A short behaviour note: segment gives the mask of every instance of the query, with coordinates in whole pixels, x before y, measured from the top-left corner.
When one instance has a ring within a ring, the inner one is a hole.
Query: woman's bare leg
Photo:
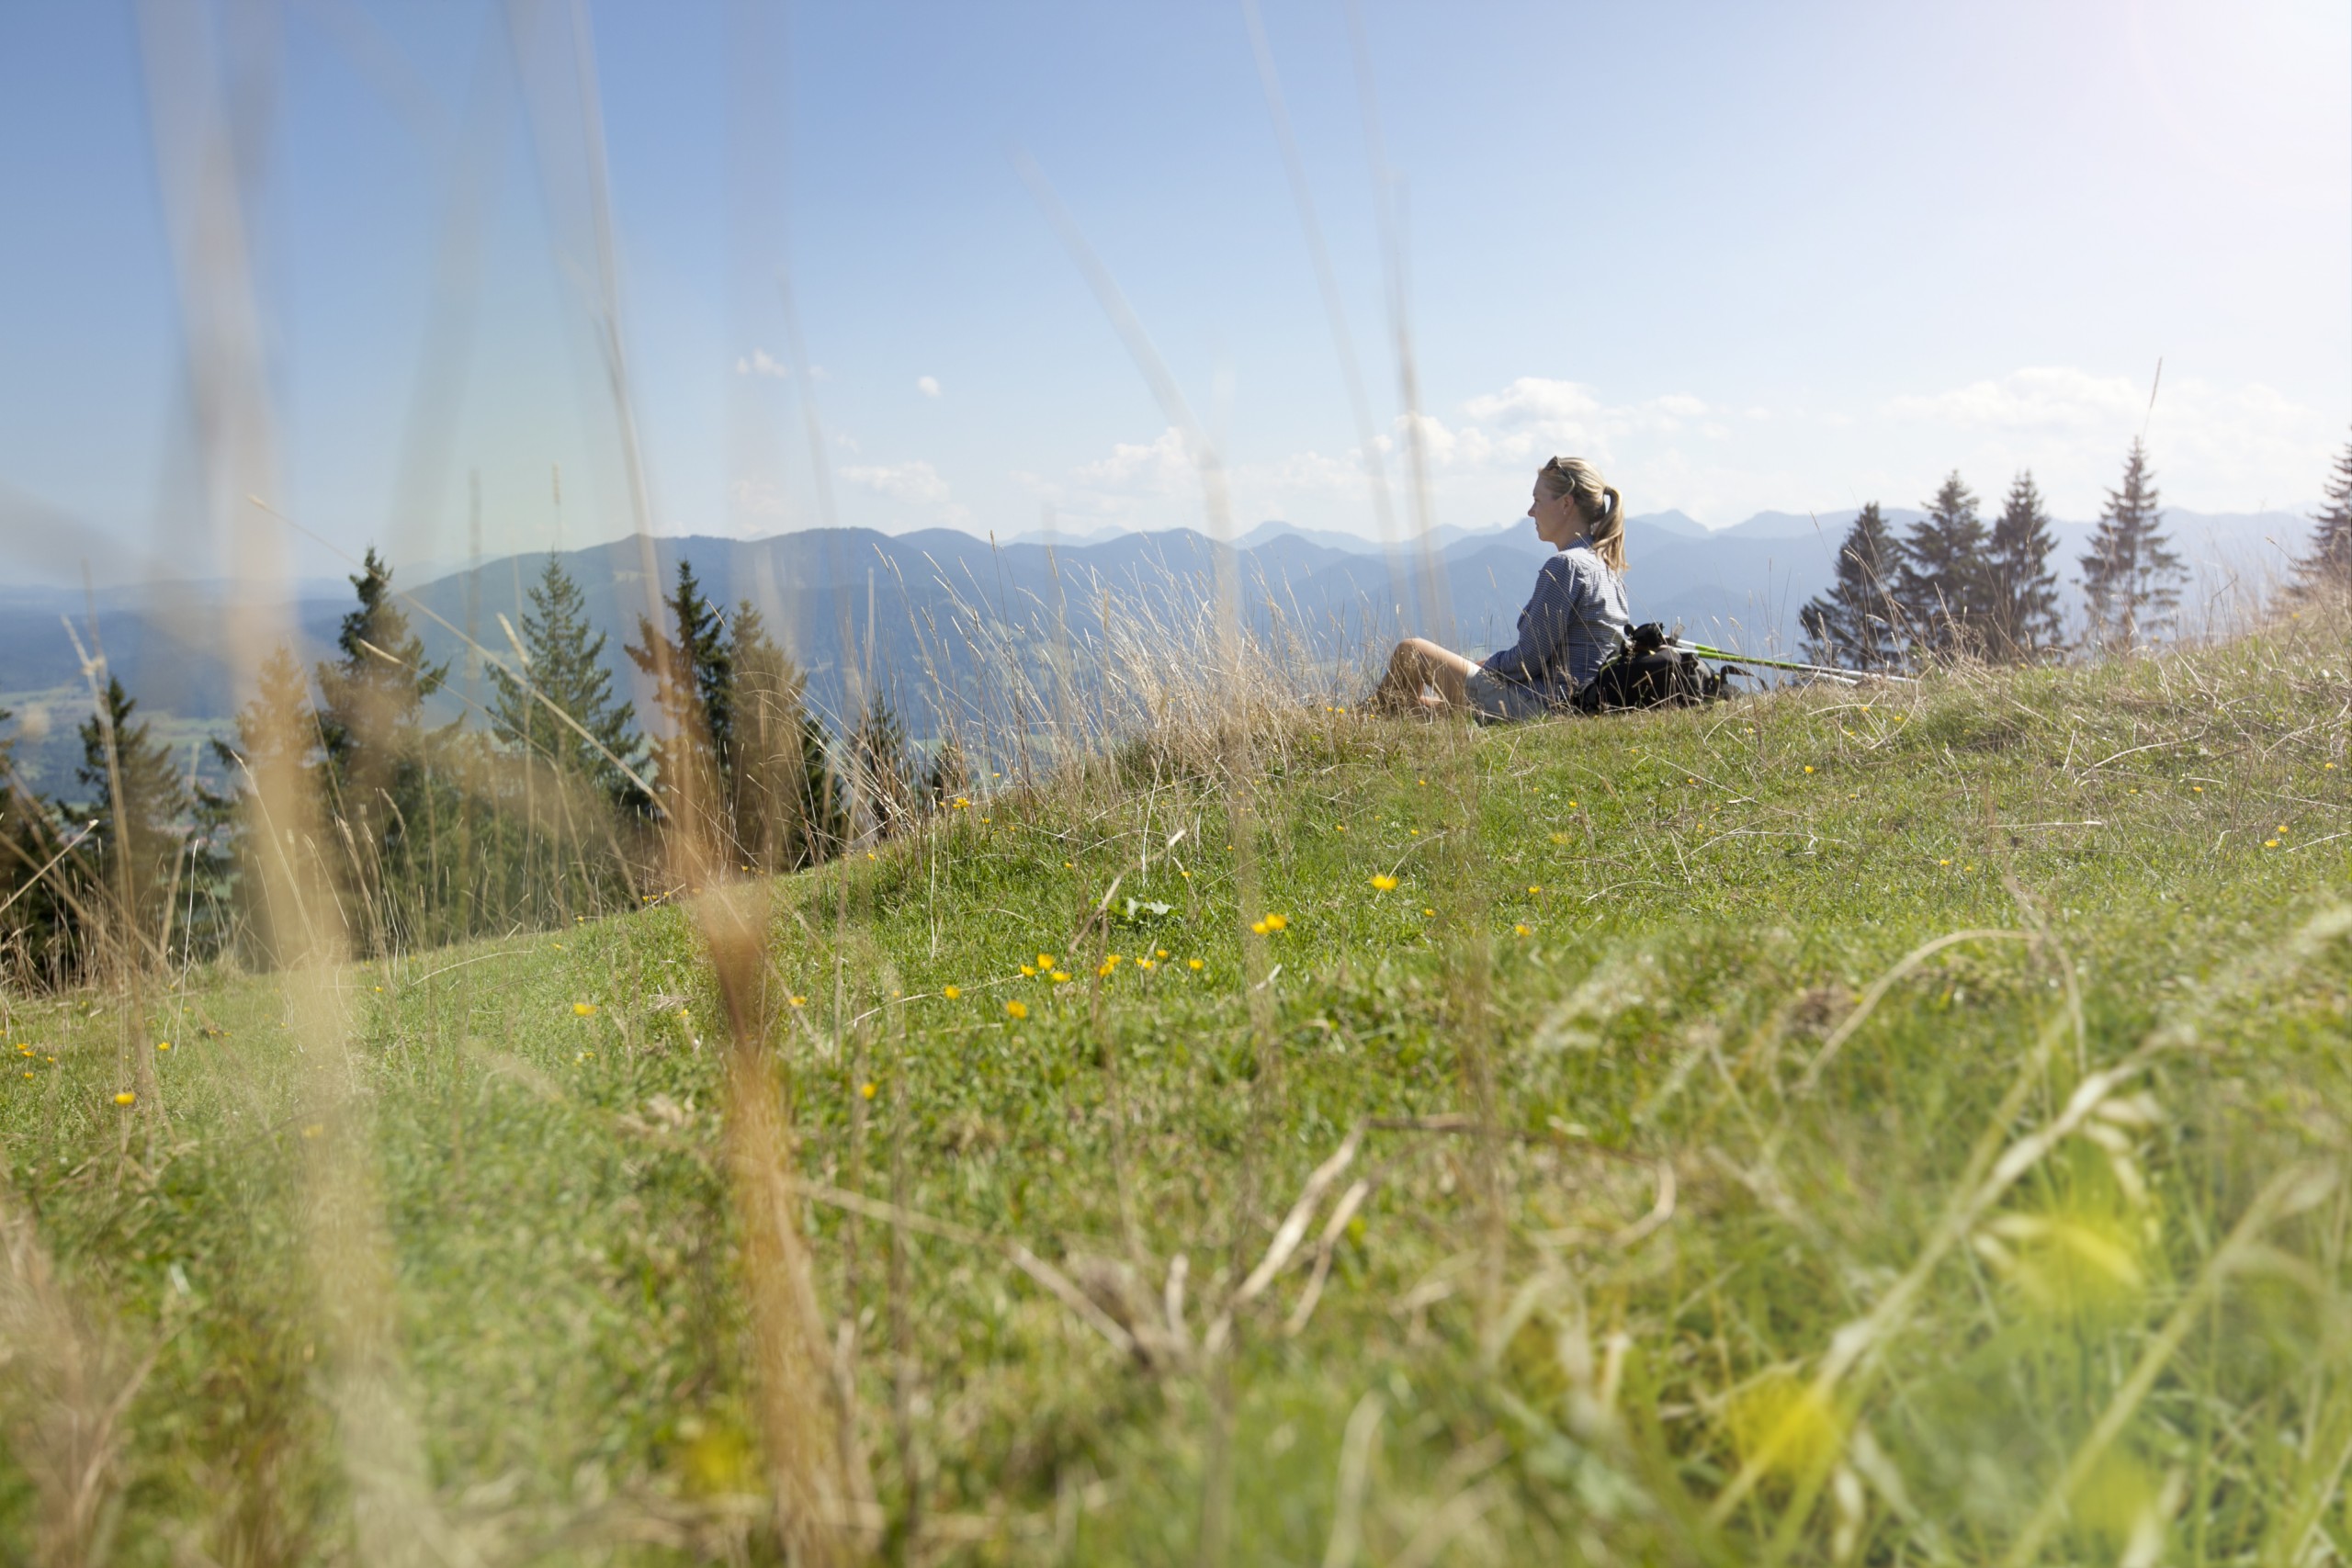
[[[1477,666],[1471,660],[1425,638],[1412,637],[1396,644],[1386,674],[1374,697],[1374,705],[1389,712],[1411,712],[1468,706],[1464,682]],[[1423,694],[1432,686],[1440,695],[1434,703]]]

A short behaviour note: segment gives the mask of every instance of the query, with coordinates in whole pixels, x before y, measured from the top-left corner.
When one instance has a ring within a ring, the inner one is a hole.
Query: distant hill
[[[1001,543],[947,529],[895,535],[841,528],[750,540],[699,536],[654,540],[651,583],[634,539],[564,552],[597,626],[608,633],[606,660],[623,691],[636,684],[621,649],[683,557],[723,604],[752,598],[808,671],[814,701],[837,715],[870,647],[876,682],[892,694],[917,736],[937,733],[953,713],[1009,716],[1012,698],[990,665],[1008,655],[1036,671],[1046,668],[1057,635],[1100,647],[1107,615],[1120,659],[1191,656],[1157,629],[1195,622],[1213,597],[1220,547],[1194,530],[1116,535],[1082,541]],[[1533,573],[1548,552],[1523,518],[1483,528],[1446,527],[1390,555],[1373,541],[1264,524],[1229,552],[1252,626],[1283,628],[1320,664],[1380,651],[1404,629],[1445,637],[1476,657],[1509,641]],[[60,617],[71,617],[87,642],[90,604],[108,661],[150,714],[172,718],[175,739],[221,729],[234,704],[216,639],[220,613],[257,613],[223,584],[197,582],[97,593],[32,588],[0,589],[0,705],[17,711],[18,763],[43,789],[63,788],[77,750],[72,729],[87,709],[87,686]],[[1674,624],[1720,644],[1765,653],[1796,647],[1798,607],[1833,581],[1835,552],[1855,513],[1850,510],[1818,514],[1768,513],[1711,533],[1680,513],[1649,513],[1628,522],[1629,595],[1636,618]],[[2201,514],[2172,511],[2165,521],[2193,575],[2185,601],[2193,617],[2280,576],[2309,535],[2309,520],[2288,513]],[[526,555],[418,582],[396,573],[395,585],[504,659],[510,658],[497,615],[513,621],[544,558]],[[306,583],[287,604],[307,660],[325,657],[349,591]],[[464,644],[455,634],[420,615],[418,627],[433,658],[451,660],[455,677],[444,717],[462,713]],[[2071,588],[2092,524],[2056,524],[2062,580]],[[1433,559],[1443,583],[1430,617],[1416,581]],[[50,719],[45,734],[28,734],[21,716],[37,709]],[[1891,508],[1898,530],[1921,514]]]

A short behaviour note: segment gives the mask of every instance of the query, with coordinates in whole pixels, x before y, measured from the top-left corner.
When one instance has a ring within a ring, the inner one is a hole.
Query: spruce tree
[[[163,904],[184,868],[177,866],[194,801],[186,782],[147,721],[132,721],[137,702],[128,694],[119,678],[110,675],[101,696],[102,707],[78,728],[84,755],[75,775],[85,793],[78,815],[97,824],[90,842],[108,894],[135,925],[152,932],[157,930]]]
[[[2297,579],[2293,592],[2301,598],[2341,597],[2352,593],[2352,443],[2348,443],[2337,455],[2324,491],[2324,504],[2314,519],[2315,530],[2308,551],[2296,562]]]
[[[1993,525],[1987,557],[1988,606],[1985,648],[1994,658],[2010,660],[2029,659],[2056,645],[2059,633],[2056,579],[2047,563],[2055,546],[2049,515],[2030,471],[2020,471],[2005,501],[2003,512]]]
[[[1856,670],[1883,670],[1900,662],[1903,645],[1893,591],[1902,552],[1875,500],[1862,507],[1839,547],[1836,579],[1827,594],[1812,599],[1799,611],[1808,659]]]
[[[756,608],[747,601],[738,604],[729,625],[728,648],[734,681],[734,746],[728,789],[734,840],[748,863],[774,871],[814,864],[837,853],[843,833],[841,782],[834,776],[825,728],[806,700],[806,676],[768,634]]]
[[[215,842],[230,845],[223,917],[252,960],[267,964],[278,959],[265,892],[266,869],[254,863],[254,856],[268,852],[271,800],[282,807],[295,793],[316,788],[321,724],[311,702],[309,680],[291,649],[282,642],[263,660],[254,695],[237,708],[232,738],[212,739],[212,752],[227,775],[227,787],[220,795],[199,789],[198,808],[200,825]]]
[[[214,739],[214,754],[233,775],[249,774],[256,785],[273,769],[305,770],[312,765],[321,739],[318,717],[312,707],[308,681],[291,649],[282,642],[265,659],[259,670],[254,695],[238,708],[234,723],[235,740]]]
[[[7,910],[0,919],[0,973],[28,987],[55,987],[72,983],[89,951],[82,938],[79,913],[89,887],[79,874],[83,863],[56,861],[87,817],[73,822],[32,794],[14,771],[14,738],[0,739],[0,897]],[[13,716],[8,709],[0,708],[0,724]]]
[[[423,644],[390,590],[391,570],[370,547],[360,573],[349,578],[359,604],[343,618],[336,641],[340,658],[319,663],[314,673],[327,810],[335,820],[344,852],[334,859],[350,928],[366,952],[386,952],[408,941],[443,940],[466,928],[466,914],[447,879],[458,868],[455,855],[443,855],[444,823],[457,828],[463,809],[445,779],[436,777],[432,764],[456,734],[457,723],[428,734],[424,725],[424,705],[447,682],[448,664],[428,662]]]
[[[315,677],[321,694],[318,721],[327,765],[345,808],[373,813],[379,790],[398,803],[423,760],[422,712],[424,702],[446,685],[449,665],[427,662],[423,643],[390,591],[391,573],[371,547],[365,555],[362,573],[350,578],[359,604],[343,618],[336,640],[341,658],[319,664]]]
[[[652,681],[662,733],[651,742],[664,808],[674,815],[693,801],[712,816],[708,825],[724,830],[722,793],[733,736],[734,678],[726,629],[715,605],[708,601],[687,559],[678,562],[676,586],[663,604],[670,627],[660,626],[644,615],[638,616],[638,643],[624,646],[626,654],[639,671]]]
[[[2137,646],[2144,631],[2161,626],[2178,604],[2178,582],[2186,573],[2161,530],[2159,496],[2142,441],[2135,439],[2128,456],[2120,489],[2110,490],[2088,553],[2080,559],[2093,640],[2125,649]]]
[[[504,668],[493,665],[490,723],[493,734],[564,773],[590,781],[623,809],[644,811],[651,804],[614,759],[636,770],[643,744],[635,730],[633,705],[613,693],[611,675],[603,663],[607,634],[593,629],[582,592],[551,551],[518,628],[528,689]],[[550,703],[594,739],[593,743],[549,711]]]
[[[1983,643],[1990,600],[1985,555],[1988,536],[1978,515],[1978,501],[1954,470],[1927,504],[1928,515],[1913,526],[1903,547],[1897,599],[1916,642],[1925,650],[1947,655],[1979,651]]]

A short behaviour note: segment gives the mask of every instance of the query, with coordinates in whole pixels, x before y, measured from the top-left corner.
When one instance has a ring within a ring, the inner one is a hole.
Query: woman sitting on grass
[[[1426,638],[1412,637],[1397,644],[1373,705],[1388,712],[1467,711],[1482,720],[1501,722],[1571,710],[1577,694],[1616,649],[1631,624],[1622,578],[1624,570],[1623,500],[1618,491],[1604,484],[1597,468],[1585,459],[1555,457],[1538,472],[1530,512],[1538,536],[1559,552],[1544,563],[1520,621],[1517,643],[1476,663]]]

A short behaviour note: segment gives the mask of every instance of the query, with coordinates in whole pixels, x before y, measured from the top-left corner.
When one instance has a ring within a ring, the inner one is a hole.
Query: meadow
[[[2352,1553],[2346,1292],[2352,665],[2342,623],[2312,615],[2213,646],[2067,668],[1939,672],[1919,686],[1791,689],[1699,708],[1487,729],[1373,718],[1320,703],[1267,713],[1223,750],[1173,727],[1014,779],[989,779],[903,834],[808,874],[649,894],[640,911],[340,968],[315,996],[283,976],[198,972],[170,985],[6,1000],[0,1540],[10,1561],[162,1563],[888,1561],[934,1562],[2312,1562]],[[816,1373],[782,1416],[727,1127],[750,1088],[781,1107]],[[778,1524],[791,1419],[841,1477],[826,1517]],[[720,987],[707,936],[714,904],[758,929],[756,1006]],[[349,1043],[322,1068],[320,1019]]]

